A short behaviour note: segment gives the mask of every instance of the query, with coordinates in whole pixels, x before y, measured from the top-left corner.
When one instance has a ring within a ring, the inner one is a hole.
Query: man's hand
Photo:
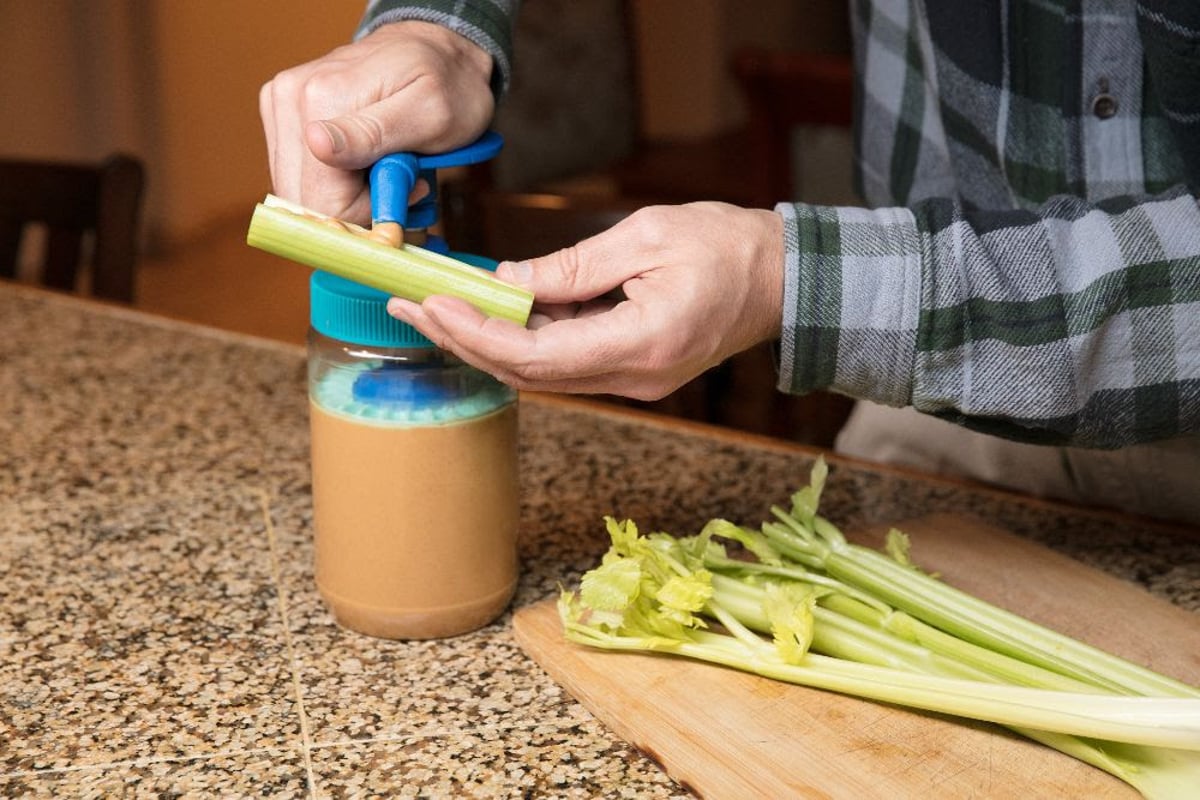
[[[316,211],[361,224],[370,222],[370,198],[362,172],[382,156],[397,151],[439,152],[465,145],[477,138],[490,123],[495,103],[489,84],[492,58],[474,43],[442,26],[413,20],[386,24],[354,44],[340,47],[323,57],[282,72],[262,87],[259,99],[274,193]]]
[[[716,203],[645,207],[607,231],[564,250],[528,262],[501,264],[497,277],[525,286],[535,293],[535,308],[527,329],[501,319],[486,318],[464,300],[433,296],[420,305],[393,297],[388,306],[393,315],[415,326],[440,346],[517,388],[570,393],[608,393],[646,400],[659,399],[697,375],[734,354],[780,334],[783,284],[783,221],[777,213]]]

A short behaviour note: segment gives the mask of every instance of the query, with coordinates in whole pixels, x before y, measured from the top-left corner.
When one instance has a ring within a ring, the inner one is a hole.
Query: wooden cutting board
[[[546,672],[615,733],[660,763],[670,776],[702,798],[756,798],[922,798],[1136,798],[1139,794],[1106,773],[996,727],[797,687],[711,665],[665,656],[603,652],[565,642],[552,599],[518,610],[514,623],[518,643]],[[1055,629],[1193,684],[1200,684],[1200,616],[1153,597],[1142,590],[1019,537],[958,516],[936,514],[899,527],[911,536],[913,560],[949,583]],[[877,547],[882,531],[851,538]]]

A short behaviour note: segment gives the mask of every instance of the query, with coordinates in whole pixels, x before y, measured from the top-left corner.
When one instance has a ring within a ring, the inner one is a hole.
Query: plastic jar
[[[517,464],[517,396],[514,390],[439,349],[413,329],[386,314],[387,294],[319,271],[312,274],[308,373],[317,589],[341,625],[369,635],[397,639],[422,639],[457,635],[482,627],[500,615],[509,603],[516,587],[519,496]]]

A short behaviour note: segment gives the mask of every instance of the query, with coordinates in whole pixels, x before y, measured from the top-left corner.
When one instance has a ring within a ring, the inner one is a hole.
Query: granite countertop
[[[654,763],[614,736],[546,676],[515,644],[508,614],[483,630],[453,640],[382,642],[336,627],[313,588],[304,353],[297,348],[150,317],[117,308],[0,283],[0,797],[222,796],[343,797],[686,797]],[[814,453],[803,448],[583,403],[526,397],[521,409],[522,575],[515,607],[541,600],[594,564],[607,545],[602,515],[634,518],[643,527],[689,533],[714,515],[752,522],[806,481]],[[833,459],[822,508],[844,528],[891,523],[935,510],[975,515],[1131,581],[1185,608],[1200,610],[1200,538],[1185,531]]]

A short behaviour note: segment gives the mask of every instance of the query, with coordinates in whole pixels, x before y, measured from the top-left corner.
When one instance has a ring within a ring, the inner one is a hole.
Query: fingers
[[[345,169],[325,163],[317,154],[327,155],[336,145],[328,129],[316,121],[327,115],[333,107],[327,96],[312,88],[321,70],[328,68],[308,63],[281,73],[260,90],[260,108],[268,150],[273,193],[322,213],[363,224],[369,216],[369,198],[361,171]]]
[[[590,300],[615,291],[632,278],[650,271],[655,265],[659,243],[654,234],[654,216],[661,210],[651,207],[639,211],[619,222],[609,230],[549,255],[520,262],[504,262],[497,268],[497,277],[528,289],[543,303],[567,303]]]
[[[289,200],[299,201],[300,171],[299,153],[296,144],[299,131],[294,124],[295,116],[290,109],[290,102],[285,88],[295,77],[289,72],[284,72],[262,87],[259,94],[259,106],[268,152],[268,163],[274,193]]]
[[[411,125],[405,122],[407,115],[413,113],[410,108],[414,103],[410,97],[401,92],[382,101],[368,105],[348,113],[316,119],[307,123],[304,130],[305,141],[313,156],[324,164],[344,170],[359,170],[367,168],[383,155],[405,149],[411,149],[415,139]]]
[[[272,177],[273,189],[277,172],[275,160],[277,147],[277,141],[275,119],[275,111],[271,83],[266,83],[259,90],[259,111],[264,131],[264,138],[266,146],[269,172]]]
[[[662,396],[683,383],[654,369],[637,344],[621,334],[624,330],[648,328],[630,303],[610,309],[602,318],[594,315],[555,320],[552,324],[524,328],[508,320],[487,317],[462,299],[438,296],[427,299],[422,305],[395,298],[389,302],[388,312],[417,328],[436,345],[518,389],[578,393],[614,392],[620,386],[625,394],[652,399]],[[632,393],[626,390],[632,381],[638,386]]]
[[[327,85],[310,89],[313,94],[326,99],[324,103],[311,105],[309,112],[316,116],[306,125],[305,134],[310,150],[322,163],[345,170],[365,169],[385,154],[404,151],[423,152],[442,152],[467,144],[485,127],[492,110],[491,100],[473,111],[471,95],[451,96],[452,89],[440,85],[448,79],[427,73],[420,63],[408,65],[392,63],[385,67],[391,74],[402,75],[406,69],[412,73],[408,80],[379,87],[377,100],[347,110],[328,100],[346,96],[352,89],[338,86],[345,75],[334,75],[326,79]],[[360,80],[363,70],[375,70],[368,61],[355,74]]]

